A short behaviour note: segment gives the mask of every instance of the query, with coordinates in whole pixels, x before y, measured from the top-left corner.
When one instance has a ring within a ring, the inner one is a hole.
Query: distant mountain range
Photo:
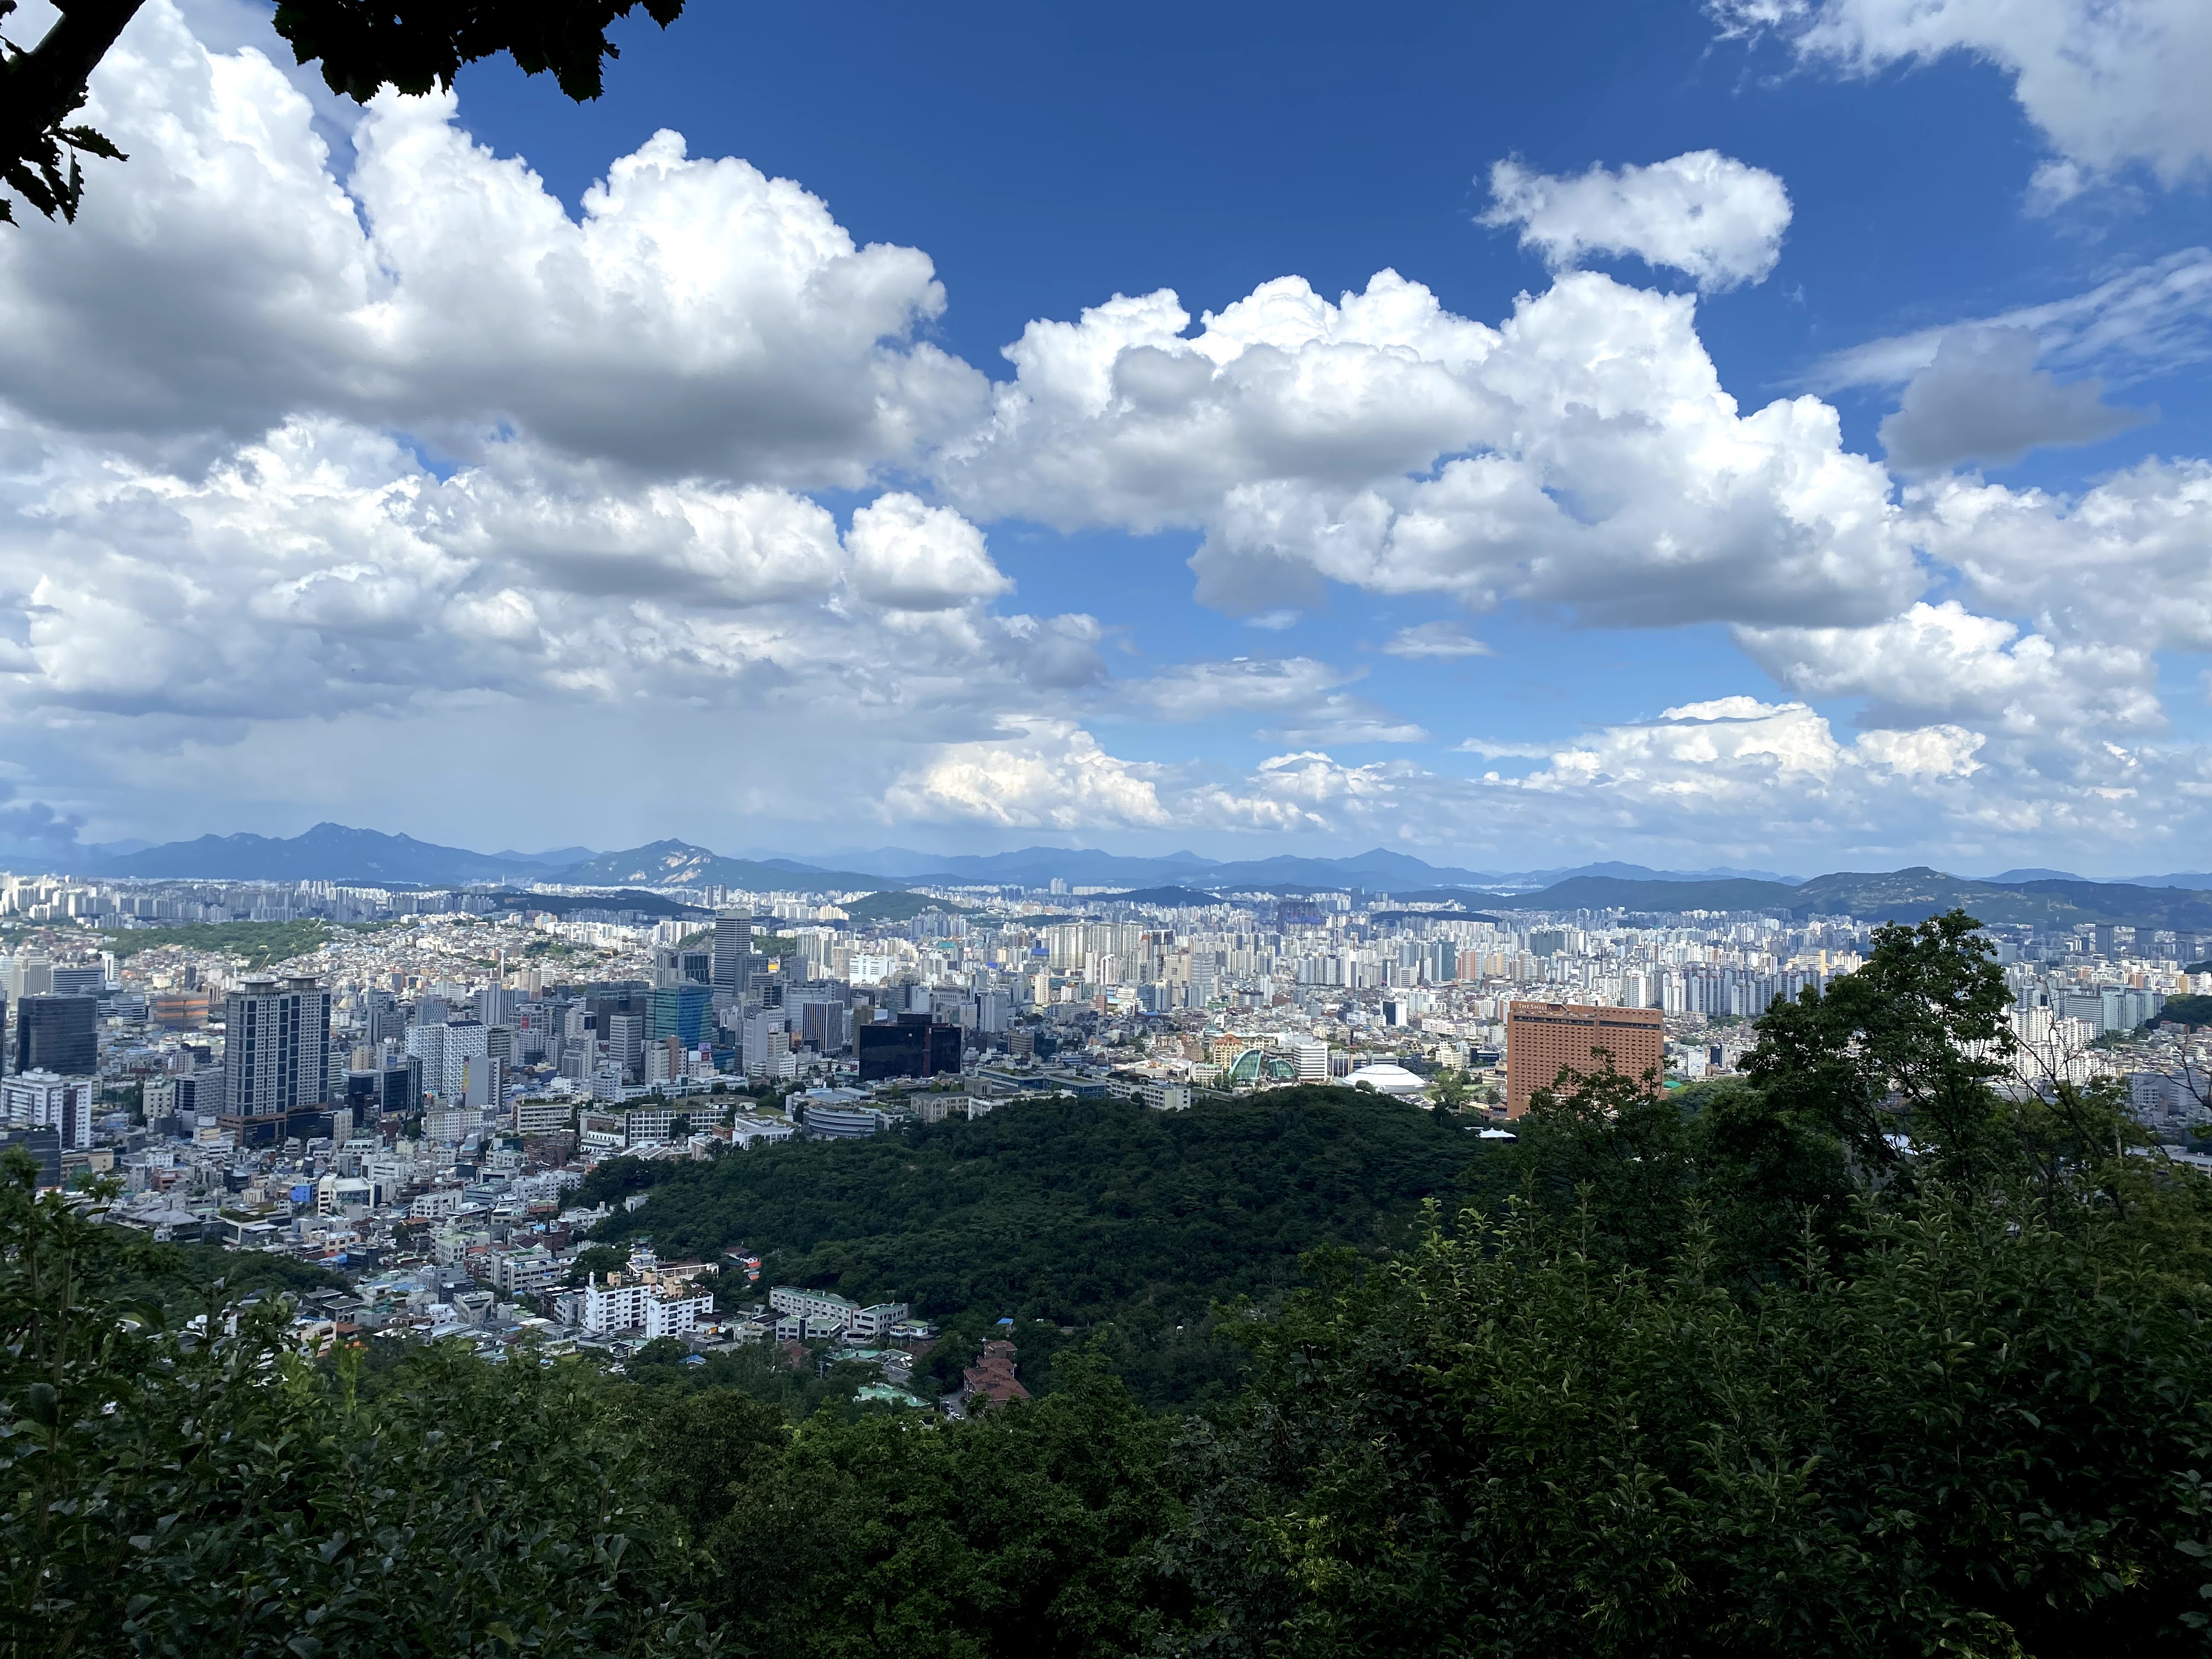
[[[95,853],[82,873],[121,877],[242,880],[334,880],[379,884],[436,884],[548,878],[548,866],[511,854],[489,855],[325,822],[294,838],[278,839],[248,834],[207,836],[118,854]]]
[[[2085,878],[2068,872],[2036,868],[2010,870],[1986,879],[1996,884],[2015,884],[2040,880],[2055,880],[2109,885],[2133,885],[2212,890],[2212,872],[2181,872],[2112,878]]]
[[[1054,881],[1138,894],[1355,889],[1498,910],[1756,910],[1914,921],[1961,905],[1988,921],[2063,927],[2085,922],[2212,932],[2212,874],[2185,874],[2106,882],[2043,869],[2019,869],[1990,879],[1961,878],[1922,866],[1890,872],[1836,872],[1804,880],[1764,872],[1719,869],[1676,872],[1615,862],[1510,874],[1437,866],[1382,847],[1343,859],[1281,855],[1258,860],[1219,861],[1186,851],[1152,858],[1039,847],[994,854],[945,856],[890,847],[841,856],[842,869],[780,857],[734,858],[673,839],[609,853],[574,846],[540,854],[483,854],[326,822],[289,840],[243,834],[144,847],[87,848],[76,872],[125,878],[231,880],[325,880],[399,885],[548,883],[605,889],[718,884],[752,891],[795,888],[896,891],[919,885],[1048,887]]]
[[[678,841],[665,840],[635,848],[598,854],[558,871],[540,872],[535,879],[580,885],[696,886],[715,884],[751,890],[771,890],[791,888],[794,874],[820,886],[842,890],[886,884],[879,875],[829,870],[781,860],[772,863],[730,858]]]
[[[836,866],[781,857],[738,858],[673,839],[604,854],[578,846],[534,854],[509,849],[488,854],[325,822],[289,840],[242,833],[154,846],[130,842],[87,849],[72,864],[81,873],[148,878],[326,880],[423,885],[535,880],[592,886],[724,885],[756,891],[792,885],[794,878],[826,888],[953,885],[1048,887],[1053,881],[1127,890],[1182,885],[1218,890],[1351,886],[1370,890],[1449,887],[1482,890],[1533,889],[1580,876],[1659,880],[1747,878],[1787,884],[1792,878],[1743,871],[1663,872],[1619,862],[1518,873],[1437,866],[1383,848],[1346,858],[1273,857],[1258,860],[1221,861],[1186,851],[1150,858],[1043,846],[988,855],[943,855],[888,847],[843,856]]]
[[[1691,909],[1784,911],[1797,916],[1848,915],[1860,919],[1915,922],[1959,907],[1986,922],[2062,928],[2087,923],[2212,933],[2212,898],[2199,890],[2064,878],[2008,883],[1959,878],[1923,866],[1891,872],[1838,872],[1794,884],[1740,879],[1683,881],[1578,877],[1534,892],[1498,895],[1483,901],[1491,909],[1675,911]]]
[[[1432,866],[1418,858],[1382,848],[1345,858],[1304,858],[1283,855],[1261,860],[1222,861],[1187,851],[1149,857],[1115,855],[1098,850],[1036,847],[996,854],[945,856],[894,846],[836,854],[844,868],[874,871],[884,876],[931,884],[1048,886],[1056,878],[1074,885],[1123,888],[1195,884],[1208,888],[1290,886],[1346,887],[1394,892],[1401,888],[1463,886],[1484,890],[1542,887],[1579,874],[1656,880],[1740,877],[1792,884],[1798,878],[1767,872],[1726,869],[1691,872],[1659,871],[1636,865],[1608,862],[1568,868],[1508,872]],[[785,860],[766,861],[796,872],[807,867]]]

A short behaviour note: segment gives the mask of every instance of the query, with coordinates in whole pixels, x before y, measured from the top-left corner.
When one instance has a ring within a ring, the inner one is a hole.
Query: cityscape
[[[1579,4],[718,5],[690,0],[0,0],[0,1659],[2056,1659],[2212,1650],[2212,6],[2201,0],[1585,0]]]
[[[1605,1062],[1662,1091],[1740,1075],[1770,1006],[1827,992],[1864,963],[1873,930],[1894,916],[1706,908],[1709,882],[1621,881],[1637,905],[1549,907],[1548,894],[1315,888],[1103,890],[1083,884],[781,888],[381,887],[337,880],[224,882],[0,876],[0,988],[7,1000],[6,1139],[38,1159],[41,1187],[119,1182],[108,1220],[153,1237],[272,1250],[341,1269],[354,1288],[298,1312],[303,1341],[467,1335],[489,1354],[520,1338],[623,1352],[665,1336],[697,1346],[824,1339],[908,1376],[929,1324],[756,1282],[724,1262],[659,1263],[648,1249],[601,1279],[575,1267],[608,1210],[574,1198],[602,1160],[706,1160],[793,1140],[866,1139],[1038,1097],[1125,1100],[1164,1111],[1302,1085],[1341,1084],[1510,1136],[1536,1092]],[[1993,922],[1982,932],[2008,995],[2007,1086],[2021,1096],[2109,1079],[2169,1157],[2212,1164],[2212,906],[2191,889],[2110,887],[2112,914],[2155,890],[2195,926]]]

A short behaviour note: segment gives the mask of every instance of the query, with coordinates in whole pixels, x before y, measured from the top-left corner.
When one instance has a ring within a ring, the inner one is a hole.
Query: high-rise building
[[[790,1043],[787,1018],[781,1010],[760,1012],[749,1017],[744,1023],[743,1036],[743,1058],[747,1074],[757,1077],[774,1074],[775,1062],[789,1052]]]
[[[669,987],[689,982],[712,988],[714,954],[711,949],[666,945],[655,949],[655,987]]]
[[[711,982],[714,990],[740,997],[745,991],[750,974],[756,970],[752,960],[752,915],[749,908],[735,907],[720,911],[714,923]]]
[[[514,1027],[520,1060],[536,1060],[550,1054],[556,1059],[559,1042],[556,1012],[544,1001],[528,1000],[517,1006]]]
[[[838,1054],[848,1044],[851,1023],[849,1012],[841,1001],[814,998],[799,1004],[795,1035],[799,1044],[825,1056]]]
[[[406,1052],[420,1060],[422,1087],[435,1094],[441,1105],[450,1105],[460,1100],[464,1089],[466,1060],[488,1053],[488,1027],[472,1019],[410,1027],[405,1036]]]
[[[515,1011],[520,1000],[520,994],[515,990],[500,986],[488,986],[477,990],[473,1000],[476,1018],[487,1027],[512,1026],[514,1022]]]
[[[48,994],[52,988],[51,958],[43,951],[23,950],[0,959],[0,987],[9,1002],[18,1002],[27,996]]]
[[[15,1073],[21,1073],[40,1070],[64,1076],[89,1076],[97,1072],[97,1000],[94,996],[46,994],[23,996],[16,1004]]]
[[[326,1107],[331,995],[314,977],[248,976],[225,998],[226,1042],[221,1115],[235,1120],[270,1120]]]
[[[644,1013],[629,1012],[603,1015],[605,1028],[603,1034],[608,1061],[620,1066],[626,1079],[638,1081],[647,1018]]]
[[[402,1036],[406,1026],[405,1014],[397,998],[388,991],[371,990],[366,995],[363,1032],[365,1042],[372,1048],[380,1047],[386,1039],[397,1040]]]
[[[505,1067],[501,1060],[488,1054],[468,1056],[464,1061],[463,1078],[458,1103],[471,1109],[497,1108],[504,1105]]]
[[[1522,1116],[1536,1091],[1554,1087],[1563,1071],[1573,1078],[1587,1078],[1609,1069],[1632,1079],[1650,1073],[1654,1088],[1664,1065],[1664,1015],[1660,1010],[1513,1000],[1509,1006],[1506,1037],[1508,1117]]]
[[[349,1066],[344,1077],[342,1091],[333,1096],[333,1103],[341,1103],[352,1115],[352,1121],[364,1125],[375,1123],[380,1116],[380,1074],[374,1067]],[[147,1109],[149,1121],[154,1115],[150,1105]]]
[[[388,1063],[382,1071],[380,1108],[384,1115],[402,1119],[411,1116],[421,1109],[422,1090],[421,1061],[410,1057]]]
[[[652,994],[648,1022],[645,1034],[648,1041],[678,1037],[684,1048],[694,1048],[712,1037],[713,993],[709,987],[689,979],[656,988]]]

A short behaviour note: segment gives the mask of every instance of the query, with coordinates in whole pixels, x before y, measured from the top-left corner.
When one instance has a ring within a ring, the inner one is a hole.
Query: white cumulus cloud
[[[898,610],[937,611],[1000,596],[1013,586],[989,559],[982,532],[953,511],[929,506],[910,493],[887,494],[855,512],[845,544],[854,557],[855,584],[862,597]]]
[[[1778,401],[1746,415],[1725,390],[1695,331],[1693,301],[1626,287],[1597,273],[1568,273],[1496,328],[1447,313],[1427,289],[1387,271],[1332,305],[1297,278],[1267,283],[1185,337],[1189,316],[1164,292],[1087,310],[1079,323],[1034,323],[1010,351],[1017,379],[998,390],[989,426],[940,458],[940,483],[975,515],[1019,514],[1060,526],[1193,526],[1206,532],[1195,562],[1201,598],[1236,611],[1271,611],[1314,598],[1326,580],[1382,592],[1447,592],[1479,611],[1516,599],[1564,605],[1585,620],[1656,625],[1711,618],[1758,623],[1875,620],[1916,598],[1922,582],[1881,466],[1843,449],[1836,411],[1810,396]]]
[[[945,745],[894,782],[884,799],[884,810],[892,818],[965,821],[1023,828],[1158,827],[1171,822],[1149,769],[1107,754],[1091,734],[1069,721],[1008,716],[1001,737]]]
[[[2212,650],[2212,462],[2152,459],[2072,496],[2038,489],[2015,490],[1968,479],[1949,479],[1916,491],[1917,533],[1932,556],[1956,567],[1989,608],[2007,613],[2036,612],[2057,636],[2073,642],[2122,642],[2136,649]]]
[[[1352,677],[1328,664],[1310,657],[1283,659],[1237,658],[1226,661],[1200,661],[1173,665],[1148,678],[1126,684],[1121,695],[1130,703],[1169,720],[1192,721],[1210,719],[1231,712],[1297,710],[1309,708]]]
[[[1866,697],[1875,724],[1899,728],[1932,720],[1974,720],[2016,736],[2080,741],[2087,731],[2151,729],[2164,723],[2155,690],[2155,665],[2148,652],[2106,643],[2061,645],[2008,621],[1974,614],[1954,599],[1937,605],[1917,603],[1899,617],[1866,629],[1738,629],[1738,643],[1784,684],[1807,697]]]
[[[213,53],[193,38],[170,0],[149,0],[94,77],[88,116],[133,158],[98,175],[74,227],[33,219],[0,241],[0,386],[31,417],[168,446],[250,441],[288,416],[314,412],[401,428],[473,457],[489,432],[518,428],[550,449],[666,477],[706,473],[739,481],[855,486],[966,423],[981,405],[983,377],[917,336],[945,304],[929,259],[914,248],[856,245],[819,199],[738,159],[692,159],[679,135],[664,131],[611,165],[573,217],[522,161],[496,157],[458,125],[453,96],[380,97],[358,118],[351,171],[339,179],[305,97],[257,50]]]
[[[2208,70],[2212,70],[2212,11],[2197,0],[1708,0],[1708,9],[1729,33],[1784,33],[1803,58],[1868,76],[1900,62],[1927,62],[1959,51],[1993,63],[2012,76],[2015,98],[2063,161],[2042,173],[2044,187],[2061,195],[2082,188],[2089,176],[2140,161],[2170,185],[2202,172],[2212,157],[2212,106],[2203,95]]]
[[[1580,175],[1542,175],[1510,159],[1494,162],[1489,177],[1492,204],[1480,222],[1493,228],[1518,228],[1521,245],[1540,253],[1554,269],[1572,268],[1591,253],[1633,257],[1686,273],[1706,293],[1763,281],[1778,261],[1781,241],[1792,215],[1784,184],[1777,175],[1709,149],[1690,152],[1655,164],[1591,168]]]
[[[994,616],[985,605],[1007,586],[983,555],[981,534],[955,514],[894,494],[860,509],[846,539],[821,505],[773,487],[631,482],[623,487],[522,445],[503,445],[483,465],[441,479],[390,437],[330,420],[289,422],[198,477],[168,472],[0,421],[0,451],[31,458],[32,466],[1,478],[0,635],[16,647],[0,663],[13,716],[63,708],[126,714],[299,720],[374,705],[397,708],[467,691],[620,699],[648,693],[727,702],[745,696],[787,700],[804,684],[827,709],[843,703],[902,716],[957,710],[989,719],[995,698],[1073,688],[1103,678],[1091,618]]]

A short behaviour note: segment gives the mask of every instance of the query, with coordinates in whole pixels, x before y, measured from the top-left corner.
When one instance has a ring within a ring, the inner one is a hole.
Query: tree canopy
[[[1310,1086],[1284,1090],[1187,1112],[1160,1112],[1121,1100],[1043,1099],[1006,1103],[983,1118],[911,1125],[863,1143],[792,1141],[696,1163],[603,1166],[582,1191],[589,1199],[615,1199],[656,1175],[645,1205],[610,1217],[595,1236],[611,1241],[648,1237],[663,1257],[706,1257],[740,1244],[762,1255],[764,1274],[872,1302],[895,1297],[936,1316],[976,1305],[1079,1324],[1109,1316],[1133,1302],[1161,1302],[1200,1313],[1217,1296],[1264,1293],[1296,1279],[1302,1254],[1328,1243],[1376,1249],[1402,1239],[1421,1200],[1450,1192],[1477,1146],[1453,1121],[1371,1093]]]
[[[363,103],[387,86],[416,95],[450,85],[462,66],[505,53],[528,76],[548,72],[568,97],[583,102],[601,94],[605,62],[620,55],[607,33],[617,21],[639,9],[665,29],[682,13],[684,0],[425,0],[401,6],[385,0],[277,0],[272,24],[302,64],[316,61],[331,90]],[[0,182],[46,216],[74,220],[83,191],[81,156],[127,160],[96,131],[70,119],[87,102],[88,78],[142,5],[143,0],[55,0],[60,16],[34,46],[0,41]],[[0,25],[17,9],[17,0],[0,0]],[[11,204],[0,195],[0,221],[13,221]]]

